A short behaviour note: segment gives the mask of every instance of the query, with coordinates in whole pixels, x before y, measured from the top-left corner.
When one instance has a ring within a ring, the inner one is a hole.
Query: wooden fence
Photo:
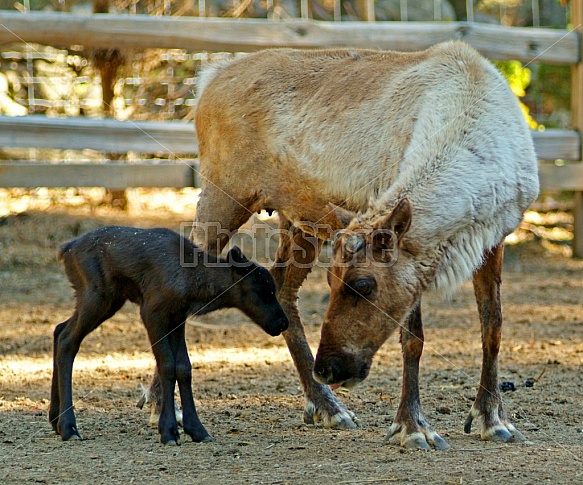
[[[341,46],[391,49],[409,51],[423,49],[445,40],[460,39],[472,45],[487,57],[573,66],[573,85],[572,96],[573,130],[534,131],[533,137],[540,163],[541,186],[545,189],[575,191],[575,225],[574,256],[583,257],[583,169],[580,134],[583,128],[583,70],[581,37],[583,18],[583,0],[572,0],[572,30],[533,28],[512,28],[486,24],[458,22],[326,22],[303,19],[283,20],[165,17],[134,15],[97,14],[84,16],[61,13],[19,13],[0,10],[0,44],[25,42],[67,47],[74,44],[103,49],[183,48],[190,50],[244,52],[273,47],[290,47],[311,48]],[[72,118],[46,118],[36,115],[20,117],[0,117],[0,147],[81,149],[90,148],[106,152],[121,153],[132,151],[147,153],[171,153],[180,155],[176,162],[153,163],[54,164],[11,161],[0,163],[0,187],[29,186],[76,186],[93,185],[111,188],[197,185],[195,156],[197,148],[192,124],[177,122],[142,122]],[[568,161],[556,165],[555,160]]]
[[[499,25],[459,22],[328,22],[305,19],[274,20],[191,17],[155,17],[144,15],[117,15],[109,14],[79,15],[47,12],[23,14],[0,10],[0,43],[14,42],[20,39],[27,42],[66,47],[78,42],[86,47],[105,49],[180,48],[192,51],[229,52],[247,52],[276,47],[317,48],[334,46],[389,49],[409,51],[425,49],[436,43],[454,39],[461,39],[473,46],[486,56],[495,59],[513,59],[529,62],[535,61],[556,64],[572,64],[578,62],[580,57],[578,33],[556,29],[504,27]]]
[[[42,160],[34,162],[0,162],[0,187],[73,186],[99,186],[109,188],[140,187],[170,187],[199,186],[194,157],[197,152],[194,124],[175,121],[155,122],[121,121],[110,119],[72,118],[48,118],[39,114],[20,117],[0,116],[0,146],[25,148],[90,149],[121,154],[131,151],[136,152],[170,154],[177,156],[177,162],[141,161],[137,163],[104,163],[98,164],[80,163],[52,164]],[[580,151],[580,136],[575,130],[532,131],[537,156],[542,160],[578,160]],[[560,190],[583,190],[583,163],[569,164],[558,166],[553,163],[540,163],[541,181],[546,188]]]

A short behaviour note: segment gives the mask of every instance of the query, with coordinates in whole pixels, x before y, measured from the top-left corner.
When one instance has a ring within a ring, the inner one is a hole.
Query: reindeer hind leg
[[[496,442],[525,441],[524,436],[509,422],[503,409],[501,397],[498,387],[498,356],[501,338],[502,317],[500,297],[501,278],[503,258],[503,245],[501,244],[486,253],[484,265],[475,272],[473,279],[475,294],[481,323],[482,345],[483,357],[480,383],[477,395],[464,426],[464,431],[470,434],[472,422],[476,421],[482,439]]]

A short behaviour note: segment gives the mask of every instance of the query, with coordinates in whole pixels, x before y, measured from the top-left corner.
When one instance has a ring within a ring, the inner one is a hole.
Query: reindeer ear
[[[337,225],[333,230],[340,229],[347,227],[350,222],[356,217],[356,213],[343,208],[329,202],[327,206],[335,217]]]
[[[384,217],[376,226],[377,229],[389,230],[394,233],[394,234],[399,242],[405,234],[406,234],[410,227],[412,216],[412,210],[410,202],[406,199],[402,199],[388,216]]]
[[[372,244],[375,254],[375,259],[382,262],[386,262],[394,260],[399,247],[399,243],[404,235],[408,230],[410,226],[412,214],[410,203],[405,199],[398,203],[391,213],[378,221],[374,226],[374,230],[372,236]]]

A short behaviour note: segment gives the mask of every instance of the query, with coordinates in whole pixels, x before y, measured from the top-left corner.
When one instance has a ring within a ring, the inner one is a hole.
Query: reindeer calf
[[[183,408],[183,430],[196,442],[213,440],[197,416],[191,388],[191,366],[186,347],[184,323],[188,315],[207,313],[221,308],[234,307],[242,311],[272,336],[278,335],[288,328],[288,320],[276,298],[276,288],[272,277],[266,269],[246,259],[237,247],[230,250],[226,260],[209,255],[183,237],[167,229],[140,229],[128,227],[104,227],[88,233],[61,246],[58,254],[76,294],[76,306],[72,317],[56,326],[54,333],[54,361],[49,418],[54,430],[64,440],[82,438],[77,429],[72,400],[72,371],[74,359],[85,336],[111,317],[129,300],[140,306],[140,314],[146,328],[160,375],[162,391],[162,406],[158,427],[162,444],[179,444],[178,426],[174,412],[174,389],[177,381]]]

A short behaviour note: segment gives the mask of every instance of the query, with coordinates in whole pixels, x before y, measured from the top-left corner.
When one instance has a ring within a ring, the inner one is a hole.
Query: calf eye
[[[376,287],[376,283],[374,279],[370,278],[364,278],[355,280],[351,286],[360,296],[366,296],[371,294]]]

